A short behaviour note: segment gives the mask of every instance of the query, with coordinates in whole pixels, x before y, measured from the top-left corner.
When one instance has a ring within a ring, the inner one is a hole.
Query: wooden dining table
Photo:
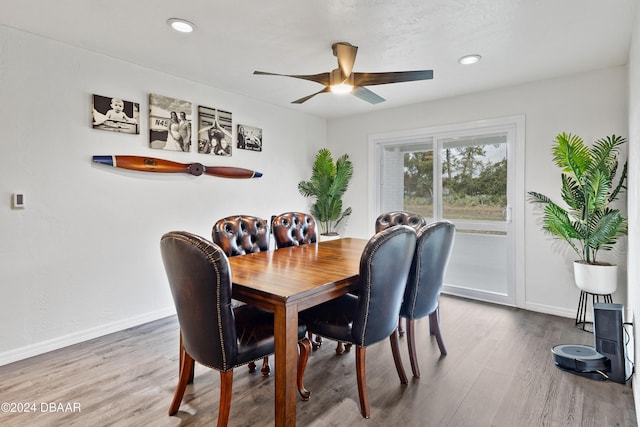
[[[365,239],[344,238],[335,240],[237,256],[229,258],[233,284],[232,295],[235,299],[258,306],[274,313],[275,360],[275,426],[296,426],[296,417],[297,388],[296,383],[298,348],[298,313],[303,310],[341,296],[358,287],[359,265],[361,256],[367,242]]]

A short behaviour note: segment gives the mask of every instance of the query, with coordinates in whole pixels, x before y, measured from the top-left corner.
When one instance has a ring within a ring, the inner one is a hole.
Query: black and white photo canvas
[[[126,101],[121,98],[113,97],[107,97],[93,94],[92,107],[92,127],[95,129],[132,134],[139,134],[139,104],[130,101]]]
[[[199,106],[198,113],[199,120],[198,143],[198,152],[202,154],[209,154],[225,156],[232,156],[232,113],[227,111],[201,106]]]
[[[149,118],[150,138],[150,148],[178,151],[189,152],[191,145],[191,128],[192,106],[191,102],[186,101],[155,94],[149,94],[149,106],[150,114]]]
[[[257,151],[262,151],[262,129],[250,126],[244,125],[239,124],[237,134],[237,148],[242,149]]]

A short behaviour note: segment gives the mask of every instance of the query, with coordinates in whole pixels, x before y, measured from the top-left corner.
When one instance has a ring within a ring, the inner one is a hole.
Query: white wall
[[[551,146],[556,135],[564,131],[580,135],[587,143],[614,133],[627,136],[627,67],[615,67],[572,76],[478,93],[364,115],[329,121],[328,134],[328,147],[336,154],[348,153],[354,164],[355,176],[343,202],[354,209],[345,234],[362,237],[370,235],[375,224],[355,219],[367,217],[368,201],[368,136],[374,134],[483,120],[524,114],[526,122],[525,147],[525,191],[534,190],[560,200],[560,174],[552,161]],[[524,258],[525,283],[516,285],[525,295],[518,295],[516,301],[524,301],[523,308],[574,318],[580,293],[573,282],[572,262],[574,254],[542,232],[539,223],[539,214],[535,213],[531,204],[525,203],[525,253],[516,255]],[[617,260],[622,268],[621,285],[614,296],[614,301],[626,303],[625,258]],[[622,254],[626,251],[625,241],[618,246]]]
[[[297,192],[297,182],[309,176],[315,152],[326,143],[326,121],[245,98],[193,82],[0,26],[0,326],[0,365],[109,332],[169,315],[174,311],[159,252],[160,235],[171,230],[188,230],[210,238],[212,222],[221,217],[241,213],[266,217],[288,210],[308,210],[308,201]],[[264,146],[262,153],[235,149],[231,158],[149,149],[148,144],[148,93],[156,93],[193,102],[194,110],[201,105],[232,111],[234,122],[263,128]],[[113,169],[92,165],[90,156],[100,154],[126,154],[152,156],[176,161],[244,167],[265,173],[261,179],[235,180],[180,174],[154,174]],[[128,135],[96,130],[91,127],[91,94],[121,97],[141,104],[141,135]],[[14,192],[25,193],[25,210],[12,210],[10,200]]]
[[[640,314],[640,266],[638,262],[640,258],[640,125],[640,7],[636,7],[635,25],[631,42],[629,61],[629,94],[628,98],[629,106],[629,160],[628,199],[629,228],[628,249],[628,275],[629,303],[634,315],[632,319],[626,319],[635,323],[634,332],[635,355],[640,354],[640,344],[637,331],[637,318]],[[640,413],[640,390],[636,374],[633,383],[634,396],[636,404],[636,413]]]

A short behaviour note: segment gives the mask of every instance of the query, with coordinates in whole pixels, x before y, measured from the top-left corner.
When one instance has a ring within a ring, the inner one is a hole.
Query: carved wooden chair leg
[[[263,359],[263,365],[261,371],[262,376],[266,377],[270,375],[271,370],[269,362],[269,357],[267,356],[266,355]]]
[[[405,332],[402,326],[401,320],[403,319],[400,316],[398,319],[398,327],[397,329],[400,337],[404,336]]]
[[[419,378],[420,376],[420,372],[417,360],[416,348],[415,343],[415,320],[411,319],[406,319],[407,333],[407,341],[408,349],[412,371],[414,377]]]
[[[309,400],[311,392],[305,388],[303,384],[303,379],[306,367],[311,350],[311,341],[307,338],[303,338],[305,339],[299,341],[298,344],[300,354],[298,359],[297,376],[297,383],[298,391],[303,401]]]
[[[447,351],[443,341],[439,323],[439,314],[438,309],[429,315],[430,323],[433,327],[432,331],[436,338],[440,351],[443,356],[447,355]]]
[[[348,342],[346,343],[344,343],[340,341],[338,341],[336,348],[336,354],[341,354],[345,352],[350,352],[351,349],[353,344]]]
[[[370,411],[368,393],[366,382],[366,368],[365,363],[366,347],[356,346],[356,372],[361,413],[364,418],[370,418]]]
[[[261,369],[261,372],[263,376],[269,376],[271,370],[268,356],[267,356],[263,358],[263,365]],[[254,373],[256,370],[257,366],[254,360],[247,365],[250,373]]]
[[[435,321],[439,322],[439,308],[438,306],[434,312],[438,314],[434,317],[430,316],[429,319],[430,335],[435,335],[435,330],[437,327],[437,325],[434,325],[434,318],[435,320]]]
[[[179,376],[182,369],[183,355],[183,349],[182,336],[181,331],[179,336],[180,340],[180,344],[179,342],[180,347],[179,354]],[[192,384],[194,380],[194,372],[195,360],[194,362],[192,358],[190,369],[190,375],[188,379],[188,384]]]
[[[405,372],[400,354],[399,347],[398,333],[396,329],[390,336],[390,340],[394,361],[399,378],[402,384],[408,384],[408,380]]]
[[[230,412],[232,394],[233,376],[233,370],[225,372],[220,371],[220,389],[221,387],[217,427],[226,427],[228,424]]]
[[[179,379],[174,396],[169,409],[169,415],[171,416],[177,413],[183,398],[186,387],[188,383],[189,379],[193,372],[193,365],[194,361],[188,353],[181,347],[180,357],[181,363]]]
[[[315,340],[313,337],[313,333],[309,332],[307,334],[308,338],[311,342],[313,351],[315,351],[321,347],[322,341],[322,337],[318,335],[315,336]]]

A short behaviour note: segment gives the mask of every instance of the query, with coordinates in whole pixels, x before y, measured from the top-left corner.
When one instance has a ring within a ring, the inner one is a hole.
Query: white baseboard
[[[0,366],[4,365],[35,356],[102,336],[170,316],[175,314],[175,307],[169,307],[167,308],[151,312],[91,328],[55,338],[32,344],[19,348],[0,353]]]
[[[532,311],[541,313],[554,315],[562,317],[571,318],[575,319],[576,315],[576,309],[569,309],[561,307],[544,305],[540,304],[532,303],[529,302],[525,304],[524,309]],[[590,317],[589,313],[587,313],[587,317]],[[587,320],[592,320],[591,318]]]
[[[527,310],[564,317],[576,319],[577,305],[576,308],[569,309],[558,307],[531,303],[527,303],[524,308]],[[591,299],[588,302],[586,316],[586,320],[593,323],[593,311]],[[624,307],[624,318],[626,322],[633,318],[630,307]]]

